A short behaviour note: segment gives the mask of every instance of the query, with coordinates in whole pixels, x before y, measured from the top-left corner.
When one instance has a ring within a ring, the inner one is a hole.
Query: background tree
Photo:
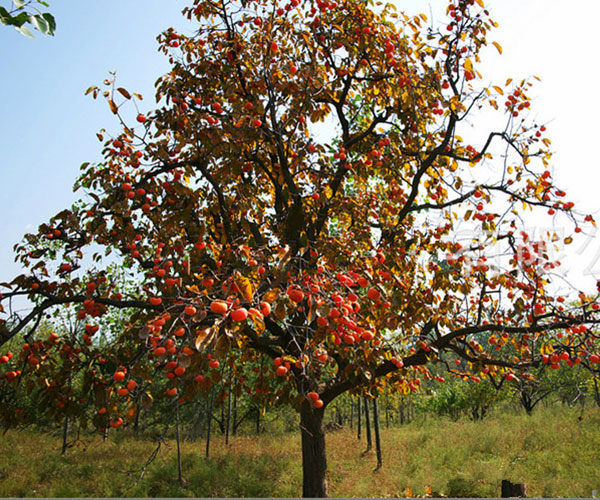
[[[555,293],[549,272],[557,267],[550,245],[561,241],[559,233],[531,234],[524,230],[523,217],[530,209],[568,222],[576,233],[593,218],[580,215],[553,183],[545,127],[528,120],[530,81],[486,87],[476,67],[493,23],[481,0],[449,1],[445,26],[428,28],[426,16],[407,18],[386,4],[373,9],[361,1],[199,1],[183,11],[198,22],[197,33],[188,37],[167,29],[158,39],[173,69],[156,83],[158,108],[140,113],[141,97],[107,80],[107,89],[89,88],[94,97],[102,95],[123,126],[116,134],[99,133],[105,159],[99,164],[84,164],[76,188],[85,191],[85,202],[56,215],[15,249],[27,272],[8,283],[1,301],[8,318],[0,320],[0,346],[21,333],[32,334],[48,311],[71,304],[92,331],[110,310],[128,310],[127,324],[103,347],[88,339],[56,338],[5,360],[2,385],[16,386],[27,373],[42,388],[48,349],[57,349],[70,360],[61,373],[53,372],[54,397],[60,402],[73,369],[82,373],[88,398],[95,403],[94,426],[117,428],[136,419],[138,392],[158,388],[172,408],[201,394],[215,396],[224,373],[265,358],[264,371],[244,385],[260,395],[263,405],[291,405],[300,412],[304,497],[327,495],[327,466],[323,417],[326,405],[345,392],[358,394],[387,387],[413,393],[434,376],[427,366],[438,363],[477,383],[483,376],[511,381],[526,368],[539,364],[551,331],[568,331],[568,341],[557,346],[557,353],[576,351],[592,364],[598,361],[585,326],[596,323],[596,294],[581,293],[572,305]],[[128,292],[104,271],[109,262],[121,265],[140,286]],[[493,112],[494,127],[485,136],[473,135],[470,124],[483,107]],[[11,310],[12,298],[27,296],[35,305],[24,317]],[[127,123],[124,108],[136,107],[136,124]],[[15,359],[26,361],[26,370],[14,371]]]

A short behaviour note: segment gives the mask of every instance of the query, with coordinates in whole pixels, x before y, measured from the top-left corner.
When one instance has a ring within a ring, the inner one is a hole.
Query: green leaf
[[[11,17],[7,10],[4,7],[0,6],[0,23],[5,25],[10,24],[10,21]]]
[[[48,33],[46,34],[53,36],[55,33],[56,27],[56,23],[55,19],[52,14],[48,13],[44,13],[40,15],[47,23],[49,27]]]
[[[21,9],[24,8],[25,4],[25,0],[13,0],[13,2],[17,8]]]
[[[16,27],[20,27],[26,23],[29,19],[28,13],[22,12],[16,16],[13,17],[9,16],[7,24],[12,25]]]
[[[33,34],[29,29],[27,26],[19,26],[21,27],[16,27],[15,29],[25,36],[31,38],[35,38]]]
[[[50,28],[46,20],[40,15],[36,14],[37,15],[31,15],[29,18],[30,23],[40,32],[45,35],[49,33]]]

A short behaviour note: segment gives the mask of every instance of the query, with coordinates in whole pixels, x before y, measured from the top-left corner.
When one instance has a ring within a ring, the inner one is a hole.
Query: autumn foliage
[[[318,436],[303,434],[305,496],[326,495],[324,448],[320,419],[327,404],[344,392],[376,394],[385,387],[409,393],[433,378],[427,366],[444,362],[450,374],[477,382],[486,376],[499,384],[529,375],[527,369],[553,356],[551,363],[598,363],[590,332],[597,319],[596,295],[558,296],[550,272],[561,266],[553,257],[553,245],[571,242],[571,234],[594,224],[592,217],[578,214],[564,192],[554,185],[545,126],[530,121],[530,80],[487,86],[478,69],[481,51],[491,42],[493,22],[480,0],[450,0],[445,23],[437,28],[424,15],[409,18],[389,5],[370,7],[365,1],[203,1],[186,8],[183,14],[196,22],[197,33],[190,37],[167,29],[158,39],[173,68],[156,85],[158,108],[146,110],[140,96],[109,81],[107,89],[89,88],[94,97],[103,96],[124,126],[113,135],[99,134],[105,159],[97,164],[84,164],[76,185],[85,201],[55,216],[16,248],[17,258],[28,271],[4,286],[1,343],[34,329],[45,313],[68,303],[76,307],[81,333],[28,343],[10,359],[0,358],[1,395],[27,375],[36,388],[49,394],[49,411],[62,412],[69,371],[84,373],[87,402],[71,402],[70,412],[83,414],[93,405],[93,425],[119,427],[134,418],[140,393],[167,379],[166,397],[186,401],[219,381],[221,363],[231,368],[242,389],[267,403],[289,403],[300,410],[305,427]],[[105,348],[93,340],[106,315],[115,309],[130,311],[124,330],[111,333]],[[567,234],[525,232],[522,220],[532,211],[554,220]],[[125,292],[105,267],[117,261],[140,286]],[[469,127],[480,109],[489,110],[495,121],[484,137]],[[15,296],[25,296],[35,305],[26,317],[17,317],[6,304]],[[273,365],[269,376],[250,377],[244,369],[263,356]],[[322,440],[314,449],[324,460],[312,458],[304,440]],[[15,423],[14,411],[6,407],[3,421]],[[56,352],[64,363],[45,363]],[[82,267],[84,255],[91,256],[94,265]],[[448,364],[447,352],[463,362]],[[126,114],[138,117],[126,124]]]

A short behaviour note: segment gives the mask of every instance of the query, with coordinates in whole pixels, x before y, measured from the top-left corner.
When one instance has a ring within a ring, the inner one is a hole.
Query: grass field
[[[382,497],[405,496],[409,487],[414,495],[425,495],[430,487],[434,496],[461,496],[498,497],[502,478],[527,483],[529,496],[558,497],[590,497],[593,490],[600,490],[600,410],[588,407],[581,422],[578,411],[558,407],[538,409],[531,418],[524,415],[497,415],[480,422],[421,419],[402,427],[382,429],[384,467],[375,472],[376,459],[373,451],[363,456],[365,441],[358,442],[354,431],[344,430],[327,434],[330,495],[338,497]],[[174,441],[168,441],[138,483],[139,470],[156,446],[151,439],[140,439],[127,432],[114,433],[106,444],[97,436],[85,437],[64,456],[60,456],[60,439],[57,433],[43,433],[27,431],[9,431],[0,439],[0,497],[87,497],[220,497],[298,496],[301,492],[300,442],[298,434],[247,436],[233,436],[228,449],[219,435],[215,436],[211,459],[204,458],[204,441],[184,442],[182,447],[183,467],[187,487],[181,487],[177,480],[176,447]]]

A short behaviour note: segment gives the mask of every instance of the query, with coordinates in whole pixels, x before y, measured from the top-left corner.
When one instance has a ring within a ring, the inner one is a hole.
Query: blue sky
[[[0,122],[0,202],[3,209],[0,221],[0,282],[9,280],[21,271],[13,261],[12,247],[23,235],[75,200],[72,187],[82,162],[100,160],[100,144],[94,134],[100,129],[118,130],[118,124],[103,101],[84,96],[85,89],[91,85],[100,85],[110,70],[116,70],[119,84],[145,96],[141,109],[151,109],[154,101],[153,85],[157,78],[168,70],[167,59],[156,51],[156,36],[163,29],[172,26],[187,33],[193,28],[179,13],[186,4],[184,0],[121,0],[83,1],[53,0],[49,8],[57,20],[56,36],[27,39],[10,28],[0,27],[0,45],[3,49],[0,88],[2,107]],[[534,74],[542,78],[533,93],[536,97],[533,104],[539,123],[547,123],[556,153],[553,163],[558,183],[569,192],[569,198],[600,219],[598,189],[600,161],[595,153],[600,107],[597,98],[597,86],[595,25],[600,13],[600,4],[589,0],[572,0],[566,8],[562,0],[488,0],[492,16],[501,26],[489,35],[504,47],[504,56],[499,56],[492,47],[481,69],[487,79],[503,82],[509,75],[520,79]],[[600,261],[592,263],[600,247],[598,239],[583,239],[571,247],[573,275],[587,275],[580,282],[588,286],[600,275]],[[398,7],[412,14],[422,11],[438,20],[444,19],[445,2],[441,0],[397,0]]]

